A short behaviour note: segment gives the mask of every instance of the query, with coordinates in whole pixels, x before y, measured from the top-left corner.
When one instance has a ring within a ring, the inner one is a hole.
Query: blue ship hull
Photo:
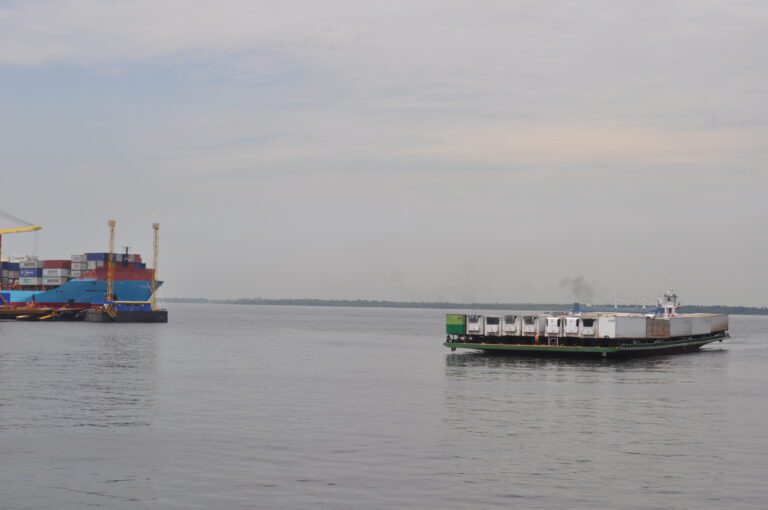
[[[97,279],[74,279],[59,287],[53,289],[41,291],[21,291],[15,290],[3,291],[4,296],[10,294],[10,303],[32,303],[56,305],[96,305],[105,303],[106,289],[106,281]],[[148,301],[152,296],[151,281],[145,280],[115,280],[113,284],[116,301]],[[157,281],[158,289],[163,282]]]

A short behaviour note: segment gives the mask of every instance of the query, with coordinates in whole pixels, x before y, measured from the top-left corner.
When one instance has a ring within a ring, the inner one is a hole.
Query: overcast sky
[[[152,213],[157,212],[161,223],[161,277],[167,281],[164,296],[361,298],[415,300],[560,302],[574,300],[574,280],[596,301],[652,299],[673,282],[684,303],[768,305],[768,199],[768,1],[511,1],[289,1],[138,0],[0,1],[0,208],[45,227],[36,240],[40,256],[55,257],[106,249],[108,218],[117,219],[119,246],[128,245],[150,258]],[[34,251],[34,234],[4,237],[4,254]]]

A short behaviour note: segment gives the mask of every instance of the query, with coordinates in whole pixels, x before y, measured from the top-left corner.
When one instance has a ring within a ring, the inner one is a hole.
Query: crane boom
[[[0,229],[0,235],[20,233],[33,232],[37,231],[42,230],[42,227],[35,225],[27,225],[29,226],[24,226],[9,228]]]

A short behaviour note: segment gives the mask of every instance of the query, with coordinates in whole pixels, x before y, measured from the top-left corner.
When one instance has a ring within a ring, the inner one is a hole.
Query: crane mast
[[[157,310],[156,298],[159,257],[159,223],[156,222],[152,224],[153,232],[153,268],[151,284],[152,285],[151,292],[152,290],[151,299],[151,306],[152,310]]]
[[[110,314],[114,314],[114,306],[113,302],[114,298],[114,265],[113,261],[114,243],[114,237],[116,222],[115,220],[108,220],[109,232],[109,249],[107,265],[107,287],[105,299],[106,307]]]

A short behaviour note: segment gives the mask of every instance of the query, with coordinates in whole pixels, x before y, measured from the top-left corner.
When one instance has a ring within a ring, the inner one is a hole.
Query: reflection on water
[[[495,352],[465,351],[446,354],[446,367],[484,367],[505,368],[505,367],[543,370],[559,368],[567,368],[575,370],[597,371],[610,370],[618,371],[627,370],[631,371],[642,370],[664,370],[691,364],[675,356],[656,356],[629,358],[609,358],[578,356],[547,356],[521,355]],[[709,348],[686,354],[686,356],[722,356],[727,354],[726,350],[719,348]]]
[[[457,464],[467,479],[481,481],[491,495],[513,494],[543,508],[568,507],[596,507],[607,499],[623,507],[668,508],[671,495],[684,496],[685,505],[700,508],[715,504],[708,499],[718,497],[713,487],[723,482],[722,468],[712,469],[723,461],[730,447],[725,434],[730,412],[719,390],[728,377],[722,352],[617,360],[593,358],[539,358],[527,356],[489,356],[475,351],[446,355],[443,422],[444,448],[456,451],[461,460]]]
[[[156,382],[155,334],[149,330],[138,333],[128,331],[118,332],[96,325],[77,328],[75,334],[69,324],[55,325],[60,329],[50,336],[39,335],[39,324],[32,323],[13,330],[13,337],[6,328],[0,355],[0,381],[3,391],[0,429],[31,428],[136,426],[149,424],[150,418],[147,411],[153,404]]]

